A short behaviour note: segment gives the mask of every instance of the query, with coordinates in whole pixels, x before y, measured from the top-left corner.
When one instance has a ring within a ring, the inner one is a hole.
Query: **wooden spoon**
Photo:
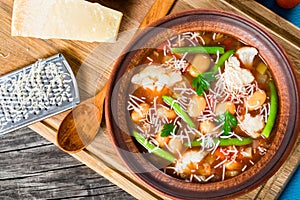
[[[69,153],[75,153],[83,149],[92,142],[100,127],[100,124],[102,120],[103,110],[103,106],[107,88],[107,83],[102,89],[96,96],[81,103],[76,107],[65,117],[60,125],[56,139],[58,146],[63,150]]]
[[[107,83],[100,92],[96,96],[85,101],[81,103],[76,107],[65,117],[60,125],[56,139],[57,144],[60,148],[66,152],[70,153],[74,153],[78,152],[83,149],[92,142],[98,132],[102,118],[104,101],[107,89]],[[139,27],[142,28],[164,16],[167,15],[176,0],[155,0],[152,6],[144,18]]]

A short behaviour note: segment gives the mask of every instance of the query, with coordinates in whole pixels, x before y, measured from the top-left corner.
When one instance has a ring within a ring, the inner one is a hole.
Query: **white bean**
[[[192,58],[191,64],[188,68],[188,70],[189,74],[193,77],[197,77],[198,75],[203,73],[207,71],[209,68],[211,64],[211,62],[210,57],[204,54],[196,54],[193,59]]]
[[[266,100],[266,93],[262,90],[258,90],[251,95],[253,96],[250,96],[247,100],[247,105],[249,110],[252,111],[250,110],[255,110],[259,108],[263,105]]]
[[[164,147],[167,143],[168,145],[168,143],[170,139],[167,135],[167,137],[162,137],[161,135],[161,131],[159,131],[155,138],[155,139],[158,143],[160,147]]]
[[[225,102],[217,104],[216,109],[215,111],[216,115],[221,115],[225,113],[227,110],[230,114],[234,115],[236,111],[236,107],[234,103],[228,101],[226,102]]]
[[[136,123],[145,118],[149,110],[150,106],[150,105],[146,103],[141,103],[143,104],[140,104],[138,109],[136,109],[131,113],[131,117],[134,122]]]
[[[182,142],[180,138],[179,138],[173,137],[175,138],[171,138],[168,143],[169,150],[173,153],[177,153],[181,151],[183,146],[182,147]]]
[[[194,95],[191,99],[190,103],[187,109],[188,113],[191,117],[196,117],[200,116],[202,112],[203,112],[205,108],[207,103],[206,102],[205,98],[202,96],[200,96]]]
[[[159,117],[163,118],[167,117],[166,118],[170,120],[170,119],[174,119],[178,116],[177,115],[174,110],[169,109],[164,107],[161,107],[157,109],[157,113]]]
[[[206,120],[202,122],[199,124],[199,129],[202,134],[206,134],[212,132],[212,131],[215,127],[215,125],[213,124],[214,123],[208,120]]]

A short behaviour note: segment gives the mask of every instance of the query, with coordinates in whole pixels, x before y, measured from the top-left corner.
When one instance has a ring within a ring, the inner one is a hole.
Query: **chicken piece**
[[[191,150],[187,150],[177,162],[175,166],[175,168],[176,172],[181,173],[189,172],[190,170],[190,166],[194,166],[200,162],[208,153],[209,152],[203,151]]]
[[[252,47],[249,47],[245,46],[240,48],[236,51],[236,55],[237,55],[239,59],[243,64],[246,68],[251,69],[253,67],[253,63],[254,57],[258,54],[258,50],[256,48]]]
[[[262,130],[265,126],[265,123],[262,115],[257,115],[254,117],[253,117],[248,113],[244,116],[244,120],[239,123],[240,128],[244,131],[251,137],[253,138],[257,138],[259,137]]]
[[[172,86],[176,83],[182,80],[182,75],[178,72],[169,72],[167,69],[160,66],[153,65],[149,65],[151,66],[148,66],[139,73],[136,74],[132,77],[131,82],[140,86],[151,89],[152,91],[156,90],[158,91],[162,90],[165,86],[171,87]]]

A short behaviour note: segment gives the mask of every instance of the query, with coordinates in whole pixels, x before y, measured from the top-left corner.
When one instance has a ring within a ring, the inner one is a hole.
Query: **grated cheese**
[[[58,64],[51,62],[45,62],[39,59],[29,70],[24,68],[21,72],[10,77],[7,77],[4,83],[0,84],[0,123],[0,129],[2,129],[9,123],[16,123],[24,119],[25,120],[38,114],[43,110],[49,110],[56,106],[61,106],[63,102],[71,102],[73,99],[69,83],[69,74],[63,71],[63,67]]]
[[[211,175],[204,180],[204,182],[207,182],[213,178],[214,178],[215,175],[213,174]]]
[[[216,165],[214,167],[215,169],[220,167],[221,166],[226,162],[227,162],[227,159],[224,159],[224,160],[220,162]]]
[[[212,151],[211,152],[212,156],[213,155],[218,147],[219,147],[220,141],[218,140],[216,144],[215,142],[215,145]]]
[[[239,153],[244,156],[245,152],[233,145],[225,148],[219,146],[220,141],[214,142],[216,138],[236,138],[242,141],[242,137],[232,131],[226,136],[223,135],[224,131],[222,128],[224,122],[220,124],[217,121],[217,115],[215,111],[218,104],[228,101],[233,103],[236,107],[235,115],[237,116],[238,124],[244,132],[250,131],[243,125],[249,122],[245,119],[251,115],[246,104],[246,99],[259,89],[258,84],[251,72],[247,69],[241,68],[240,63],[236,56],[231,56],[225,63],[225,68],[223,73],[220,67],[218,72],[215,76],[216,80],[212,82],[209,91],[203,94],[204,99],[205,97],[206,106],[200,116],[197,116],[197,122],[202,122],[207,120],[213,122],[214,128],[209,133],[204,135],[199,130],[187,126],[178,116],[173,120],[169,120],[164,117],[158,117],[156,111],[158,109],[155,101],[148,115],[149,120],[145,121],[151,128],[151,136],[148,140],[153,140],[154,145],[159,143],[153,138],[157,135],[152,132],[159,132],[162,126],[167,123],[173,123],[177,129],[177,133],[172,132],[168,137],[171,139],[176,138],[189,147],[187,151],[183,153],[178,149],[175,150],[179,157],[175,164],[175,167],[167,167],[167,169],[172,169],[174,174],[183,175],[184,170],[190,170],[190,176],[186,177],[186,181],[191,181],[195,179],[200,182],[205,182],[211,180],[215,175],[203,176],[196,174],[199,168],[199,164],[200,160],[194,160],[198,157],[189,155],[189,151],[197,149],[201,154],[202,152],[213,154],[219,149],[221,153],[226,157],[223,161],[223,156],[217,156],[218,163],[213,166],[214,169],[218,168],[223,171],[221,179],[224,180],[226,175],[226,165],[239,162],[238,157]],[[203,37],[197,32],[187,32],[180,35],[176,35],[167,41],[168,44],[163,46],[163,54],[169,59],[159,66],[161,74],[161,69],[177,73],[181,75],[188,65],[187,59],[188,57],[187,53],[183,54],[179,59],[177,55],[172,55],[171,48],[182,46],[194,46],[201,42],[205,44]],[[186,111],[192,95],[196,95],[196,91],[192,88],[186,80],[176,82],[171,88],[174,97],[176,97],[173,103],[178,103],[183,110]],[[269,104],[265,103],[259,109],[259,116],[266,122],[269,110]],[[201,145],[195,148],[191,146],[191,140],[201,141]],[[170,149],[168,142],[164,143],[168,151],[175,153],[174,149]],[[259,147],[258,150],[260,154],[264,154],[266,149]],[[221,36],[214,34],[212,39],[214,40]],[[220,58],[220,53],[217,52],[216,63]],[[245,165],[240,170],[244,171],[249,166]],[[148,76],[143,80],[151,82]],[[152,58],[146,58],[151,62]],[[159,105],[168,109],[165,105]],[[175,105],[171,105],[171,110]],[[261,126],[256,124],[256,128]],[[249,162],[254,164],[252,160]],[[160,87],[164,86],[161,83]]]
[[[222,181],[226,180],[225,179],[225,173],[226,167],[227,166],[223,165],[222,170]]]

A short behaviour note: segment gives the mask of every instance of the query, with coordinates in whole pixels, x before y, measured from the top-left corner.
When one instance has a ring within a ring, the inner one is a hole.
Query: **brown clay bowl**
[[[195,9],[171,15],[164,18],[151,25],[153,27],[160,27],[146,29],[140,32],[129,44],[126,51],[117,61],[115,65],[110,79],[105,108],[106,120],[110,136],[114,144],[119,155],[132,173],[143,183],[146,188],[150,188],[165,197],[176,199],[193,199],[210,198],[217,199],[232,198],[250,191],[269,179],[280,167],[286,159],[291,151],[298,135],[299,110],[299,94],[295,77],[289,61],[283,50],[272,38],[269,34],[253,22],[234,14],[222,11]],[[198,183],[188,183],[170,176],[159,170],[152,164],[141,154],[138,146],[134,141],[127,129],[126,112],[125,102],[129,84],[128,79],[131,75],[127,72],[132,69],[141,62],[141,58],[149,51],[149,47],[157,46],[174,34],[171,30],[178,32],[193,31],[212,31],[224,33],[239,39],[258,49],[260,54],[269,66],[277,88],[279,99],[279,108],[275,126],[271,134],[273,134],[272,143],[266,154],[252,167],[234,178],[219,182],[202,184]],[[120,90],[116,93],[114,93],[117,86]]]

